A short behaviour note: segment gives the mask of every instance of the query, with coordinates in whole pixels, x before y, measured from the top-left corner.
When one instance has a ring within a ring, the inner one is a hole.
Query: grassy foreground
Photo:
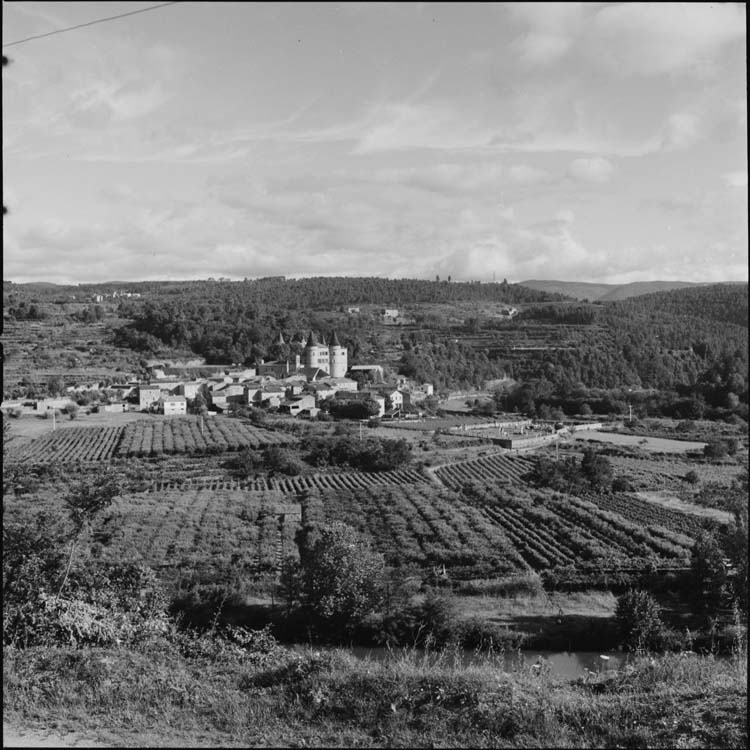
[[[621,671],[597,674],[571,681],[551,675],[547,669],[518,664],[516,671],[506,672],[490,660],[483,666],[455,667],[448,654],[430,662],[410,651],[387,663],[360,661],[343,651],[293,653],[272,644],[263,652],[213,651],[209,648],[174,649],[156,641],[137,650],[122,648],[55,648],[5,649],[3,664],[4,720],[10,724],[91,733],[101,741],[118,746],[215,746],[510,747],[737,748],[747,746],[746,655],[722,661],[688,654],[638,658]]]

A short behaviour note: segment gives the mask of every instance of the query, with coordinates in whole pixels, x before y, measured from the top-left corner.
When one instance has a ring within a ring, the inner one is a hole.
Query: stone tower
[[[348,367],[348,355],[347,348],[340,345],[337,335],[334,330],[331,337],[328,349],[329,353],[329,374],[333,377],[338,378],[345,377]]]
[[[306,367],[319,368],[330,374],[329,353],[329,348],[324,344],[318,344],[314,332],[311,331],[304,352],[304,361]]]

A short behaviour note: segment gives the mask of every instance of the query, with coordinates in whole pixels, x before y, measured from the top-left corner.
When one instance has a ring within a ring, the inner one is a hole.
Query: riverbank
[[[427,661],[412,652],[388,663],[363,662],[342,651],[296,653],[274,649],[264,655],[195,651],[187,655],[156,641],[142,649],[6,649],[4,653],[4,718],[10,725],[80,732],[122,747],[356,746],[385,747],[473,746],[480,747],[746,747],[746,656],[722,661],[687,654],[637,659],[623,670],[566,680],[534,664],[514,672],[499,671],[491,662],[464,667],[450,664],[448,660]]]

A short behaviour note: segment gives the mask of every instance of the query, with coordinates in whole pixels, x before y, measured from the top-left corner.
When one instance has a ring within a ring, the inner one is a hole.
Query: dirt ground
[[[604,442],[626,446],[635,446],[650,452],[669,453],[683,453],[689,451],[702,451],[706,443],[701,442],[685,441],[654,437],[646,437],[635,435],[628,435],[617,433],[609,433],[598,431],[584,430],[573,433],[572,439],[576,441]]]
[[[3,748],[48,748],[71,747],[87,748],[108,747],[108,745],[99,743],[73,732],[67,732],[63,734],[52,732],[19,728],[3,723]]]
[[[656,491],[639,491],[635,493],[641,499],[661,505],[675,510],[694,515],[713,518],[717,520],[721,523],[731,523],[733,516],[728,512],[718,509],[701,506],[686,502],[682,500],[673,493],[667,490],[658,490]]]
[[[82,408],[74,420],[70,420],[66,414],[55,419],[55,430],[77,427],[107,427],[123,425],[133,421],[147,419],[161,419],[170,418],[165,416],[138,412],[85,414]],[[20,443],[35,439],[53,430],[53,420],[36,415],[24,415],[16,419],[9,419],[10,433],[9,443],[16,441]]]

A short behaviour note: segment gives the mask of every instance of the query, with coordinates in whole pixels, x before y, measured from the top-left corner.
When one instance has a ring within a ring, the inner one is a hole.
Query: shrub
[[[612,482],[612,490],[618,492],[632,492],[634,488],[632,484],[627,477],[621,475],[615,477]]]
[[[723,458],[727,455],[728,451],[726,443],[722,440],[716,439],[712,439],[704,446],[703,453],[706,458],[713,459],[719,459]]]
[[[659,606],[650,594],[641,590],[631,590],[618,597],[616,609],[615,620],[621,640],[621,644],[626,650],[635,651],[656,648],[659,644],[663,628]]]
[[[684,480],[690,484],[697,484],[699,481],[699,475],[693,470],[689,470],[684,477]]]
[[[368,615],[377,609],[383,598],[383,585],[385,566],[383,555],[373,551],[361,536],[352,528],[341,522],[330,525],[308,529],[300,538],[300,589],[303,606],[311,613],[314,624],[334,639],[351,632]]]

